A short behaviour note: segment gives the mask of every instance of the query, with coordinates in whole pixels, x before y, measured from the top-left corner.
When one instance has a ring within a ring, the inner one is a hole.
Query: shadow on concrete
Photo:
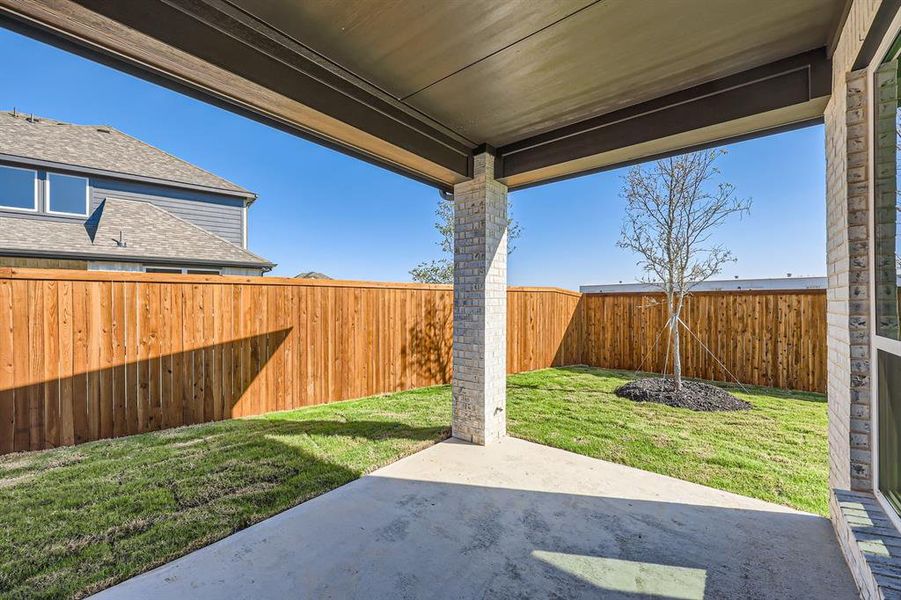
[[[347,421],[323,419],[292,421],[275,416],[271,418],[245,418],[160,431],[111,442],[0,457],[0,487],[5,503],[0,519],[0,528],[9,534],[0,538],[0,597],[75,597],[145,571],[162,557],[176,557],[207,544],[219,536],[244,529],[255,522],[359,478],[364,470],[449,436],[449,426],[419,427],[389,417]]]
[[[482,451],[451,440],[285,512],[196,553],[107,591],[101,598],[150,598],[188,594],[195,598],[284,597],[387,598],[602,598],[629,600],[641,598],[727,599],[856,598],[855,589],[827,519],[666,478],[514,440],[487,464],[480,464]]]

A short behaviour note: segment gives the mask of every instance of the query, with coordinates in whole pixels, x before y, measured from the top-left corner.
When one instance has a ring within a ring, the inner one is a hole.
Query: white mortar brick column
[[[883,0],[852,0],[832,58],[832,93],[825,112],[827,196],[827,272],[828,424],[830,499],[830,513],[838,541],[863,599],[874,600],[899,596],[892,579],[881,574],[894,568],[882,549],[897,540],[897,532],[873,496],[872,409],[873,398],[870,382],[870,280],[872,269],[869,258],[870,232],[870,153],[869,124],[872,116],[868,100],[870,82],[866,69],[853,70],[858,54]],[[893,589],[881,589],[888,581]],[[881,266],[877,255],[875,269]]]
[[[827,389],[829,420],[830,487],[838,490],[872,491],[872,441],[870,371],[870,282],[871,268],[869,263],[870,177],[870,153],[869,126],[871,115],[868,99],[869,82],[866,69],[853,70],[853,63],[882,0],[853,0],[832,58],[832,94],[825,112],[826,155],[827,263],[828,286],[827,297]]]
[[[494,179],[494,155],[488,151],[474,156],[474,178],[454,187],[455,218],[454,251],[453,392],[453,410],[452,433],[456,438],[483,445],[499,440],[506,435],[506,348],[507,304],[506,300],[507,218],[507,187]]]

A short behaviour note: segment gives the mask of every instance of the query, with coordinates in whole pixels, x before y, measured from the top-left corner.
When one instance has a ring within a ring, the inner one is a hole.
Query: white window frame
[[[39,174],[38,170],[25,167],[18,167],[4,164],[0,164],[0,168],[3,168],[30,172],[34,175],[33,180],[33,207],[31,208],[13,207],[2,204],[2,200],[0,200],[0,211],[12,211],[34,213],[39,212]]]
[[[247,219],[248,213],[248,204],[246,199],[245,199],[242,212],[242,246],[245,250],[247,247],[248,239],[248,223]]]
[[[68,216],[87,217],[90,209],[91,188],[89,178],[81,176],[57,172],[45,171],[44,188],[44,206],[46,214]],[[83,213],[76,213],[61,211],[55,211],[51,210],[51,186],[50,181],[51,175],[54,175],[76,179],[80,179],[85,181],[85,208]]]
[[[867,121],[869,145],[868,177],[870,182],[868,195],[869,209],[869,262],[870,267],[869,282],[870,334],[870,379],[871,457],[871,480],[874,496],[896,529],[901,532],[901,516],[880,490],[879,477],[879,405],[878,352],[882,351],[901,357],[901,340],[894,340],[877,334],[876,325],[876,290],[875,273],[872,268],[875,263],[875,134],[875,95],[874,82],[875,72],[898,35],[901,34],[901,14],[897,14],[894,19],[867,69],[868,111]]]

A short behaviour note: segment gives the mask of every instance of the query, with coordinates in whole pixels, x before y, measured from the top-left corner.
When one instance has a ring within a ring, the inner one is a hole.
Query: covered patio
[[[328,598],[668,598],[690,600],[721,598],[855,598],[856,590],[827,519],[781,506],[512,438],[484,447],[450,439],[182,558],[96,595],[105,600],[186,597],[201,599],[305,597]]]
[[[775,506],[507,439],[505,390],[507,191],[825,121],[827,165],[830,470],[835,528],[858,587],[867,597],[883,597],[855,531],[853,507],[838,500],[853,492],[868,506],[876,489],[872,451],[870,253],[871,141],[865,118],[872,99],[867,70],[897,25],[897,0],[804,0],[639,2],[623,0],[437,2],[419,6],[373,0],[353,2],[205,1],[0,0],[0,24],[131,72],[406,175],[454,195],[453,441],[439,445],[109,592],[150,596],[153,589],[235,597],[303,590],[313,595],[454,596],[582,595],[704,597],[844,597],[854,592],[826,521]]]
[[[507,265],[507,191],[759,135],[821,123],[831,90],[831,58],[847,8],[842,0],[812,0],[755,2],[691,0],[661,3],[585,0],[554,2],[511,1],[487,5],[474,2],[438,2],[426,9],[378,0],[355,2],[192,2],[176,0],[117,3],[87,0],[53,2],[0,0],[2,24],[127,70],[402,173],[453,194],[455,205],[453,354],[453,436],[482,445],[504,438]]]

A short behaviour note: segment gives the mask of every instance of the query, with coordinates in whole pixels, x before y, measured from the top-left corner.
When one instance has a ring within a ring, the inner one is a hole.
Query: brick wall
[[[828,288],[827,319],[830,474],[831,487],[860,490],[871,490],[870,405],[869,373],[870,323],[868,237],[869,207],[869,177],[867,79],[864,71],[849,72],[879,4],[878,0],[856,0],[852,5],[833,57],[833,93],[826,110],[827,204],[827,260]]]
[[[885,578],[878,574],[886,558],[867,550],[873,522],[883,527],[880,534],[890,538],[897,534],[873,496],[873,470],[870,373],[871,321],[869,245],[871,146],[869,138],[869,82],[866,70],[850,71],[881,0],[854,0],[833,55],[833,90],[825,115],[827,173],[827,271],[828,277],[827,322],[830,485],[830,508],[836,535],[862,596],[869,599],[897,596],[900,591],[885,587]]]
[[[474,157],[474,179],[454,186],[455,212],[453,359],[453,417],[452,428],[454,437],[481,444],[497,440],[506,434],[506,332],[507,187],[494,179],[494,157],[486,152]]]

